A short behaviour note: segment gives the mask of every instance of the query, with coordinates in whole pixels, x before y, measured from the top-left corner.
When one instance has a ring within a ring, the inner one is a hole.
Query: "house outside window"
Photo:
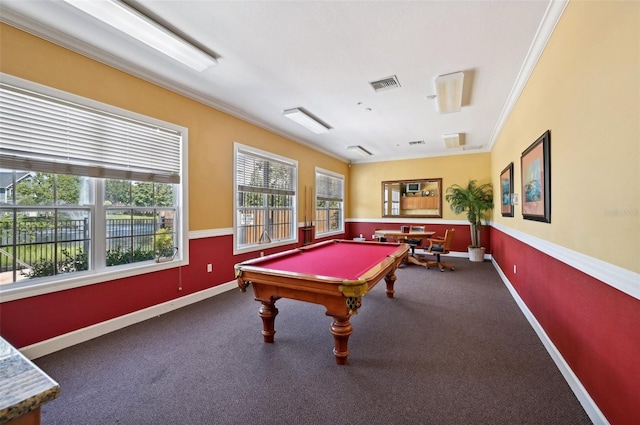
[[[235,157],[234,194],[235,213],[234,218],[234,253],[248,252],[297,242],[296,198],[297,184],[297,161],[237,143],[234,146]]]
[[[316,236],[327,236],[344,232],[344,176],[321,168],[316,168],[316,204],[315,213],[316,219],[315,230]]]
[[[22,290],[51,292],[61,285],[66,288],[107,280],[112,272],[124,277],[182,264],[187,261],[188,249],[175,249],[186,245],[187,237],[182,211],[186,206],[183,188],[187,131],[183,128],[2,74],[0,86],[0,140],[0,181],[3,191],[0,200],[0,292],[19,297]],[[173,265],[160,264],[175,260]]]
[[[16,183],[19,183],[24,180],[29,180],[33,178],[34,173],[26,172],[19,172],[15,177],[13,171],[4,171],[4,172],[0,170],[0,204],[10,203],[13,198],[13,193],[15,189]]]

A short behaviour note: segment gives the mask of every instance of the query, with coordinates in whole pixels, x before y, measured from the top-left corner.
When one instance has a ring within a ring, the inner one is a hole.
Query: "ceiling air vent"
[[[395,75],[380,80],[369,82],[369,83],[373,88],[376,92],[400,87],[400,83]]]
[[[411,141],[407,143],[411,146],[418,145],[423,145],[426,143],[422,140],[417,140],[419,141]]]

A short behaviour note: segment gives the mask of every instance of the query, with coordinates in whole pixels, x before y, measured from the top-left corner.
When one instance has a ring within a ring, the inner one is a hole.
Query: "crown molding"
[[[569,1],[570,0],[551,0],[548,6],[542,21],[538,29],[514,84],[492,133],[487,146],[489,152],[491,150],[503,128],[538,62],[547,44]]]

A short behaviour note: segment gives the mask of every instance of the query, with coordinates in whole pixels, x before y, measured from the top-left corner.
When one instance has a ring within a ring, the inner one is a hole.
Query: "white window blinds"
[[[296,173],[296,167],[294,163],[290,163],[270,157],[263,156],[251,151],[239,149],[236,156],[236,181],[238,191],[286,195],[295,195]]]
[[[318,171],[316,175],[316,199],[324,201],[343,201],[343,190],[344,182],[343,178],[331,175]]]
[[[180,183],[181,146],[182,136],[180,132],[71,102],[0,82],[0,167],[12,169],[105,178],[164,183]]]

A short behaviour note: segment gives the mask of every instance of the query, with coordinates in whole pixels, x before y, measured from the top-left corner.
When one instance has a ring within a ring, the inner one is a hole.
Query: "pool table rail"
[[[362,296],[382,278],[391,271],[395,271],[398,264],[406,258],[406,250],[399,253],[390,255],[356,279],[345,279],[315,274],[306,274],[292,271],[275,269],[259,266],[259,262],[250,261],[235,265],[235,276],[238,281],[241,291],[245,292],[247,287],[254,281],[264,280],[284,286],[303,286],[321,292],[334,293],[335,289],[331,287],[327,288],[327,285],[335,285],[346,296]]]

